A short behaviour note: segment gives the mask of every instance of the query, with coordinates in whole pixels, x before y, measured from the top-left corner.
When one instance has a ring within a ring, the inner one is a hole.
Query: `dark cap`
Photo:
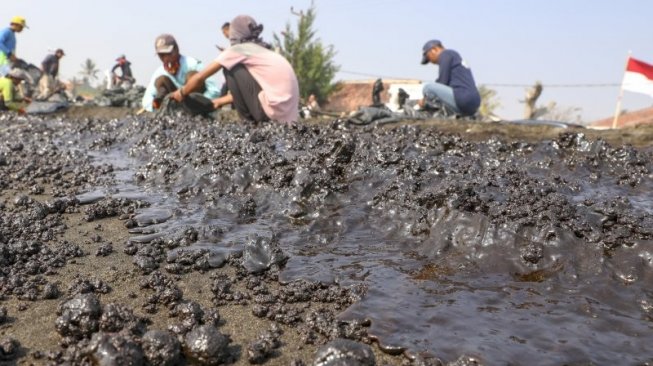
[[[155,47],[156,53],[169,53],[173,51],[173,49],[178,48],[177,43],[175,39],[172,35],[168,34],[162,34],[156,38]]]
[[[426,56],[426,53],[435,47],[442,47],[442,43],[438,40],[429,40],[424,44],[423,49],[421,64],[423,65],[428,63],[429,62]]]
[[[118,61],[122,59],[126,59],[126,56],[123,54],[119,55],[116,59],[116,61]]]
[[[60,49],[60,48],[56,50],[55,53],[56,55],[56,53],[60,53],[61,55],[65,55],[64,51],[62,50],[64,49]]]

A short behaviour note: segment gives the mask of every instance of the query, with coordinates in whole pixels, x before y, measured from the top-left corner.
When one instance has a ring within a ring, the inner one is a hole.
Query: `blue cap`
[[[428,63],[429,62],[426,56],[426,53],[430,50],[435,47],[442,47],[442,43],[438,40],[433,39],[426,42],[423,47],[422,59],[421,64],[423,65]]]

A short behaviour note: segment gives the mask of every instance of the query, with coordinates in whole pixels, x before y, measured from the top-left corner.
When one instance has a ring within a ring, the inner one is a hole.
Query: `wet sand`
[[[108,218],[90,222],[85,221],[82,214],[65,214],[64,219],[69,228],[61,239],[80,244],[87,255],[70,262],[55,275],[51,276],[51,280],[58,282],[64,290],[77,279],[100,279],[111,287],[111,292],[98,296],[102,304],[115,303],[126,305],[136,310],[136,314],[151,319],[148,329],[165,329],[176,322],[176,319],[169,317],[166,309],[160,310],[158,314],[149,314],[140,310],[148,293],[143,291],[139,284],[141,276],[132,263],[133,258],[123,253],[123,248],[129,237],[123,221],[116,218]],[[0,306],[7,307],[10,321],[0,327],[0,335],[12,337],[19,341],[22,347],[21,353],[22,357],[16,363],[20,365],[45,364],[49,362],[46,358],[34,358],[34,351],[46,352],[57,349],[61,336],[53,329],[61,299],[30,301],[22,301],[11,298],[0,302]],[[251,306],[226,305],[217,307],[222,320],[219,330],[230,336],[233,344],[247,345],[263,332],[271,327],[272,322],[252,315]],[[290,365],[292,361],[301,360],[310,365],[319,346],[303,344],[295,328],[282,326],[284,332],[282,338],[283,343],[276,355],[264,363],[268,365]],[[216,273],[232,274],[228,267],[205,273],[193,273],[180,275],[177,284],[183,292],[184,299],[196,302],[207,308],[217,308],[211,303],[210,276]],[[378,364],[399,365],[406,360],[402,357],[391,357],[373,346]],[[114,253],[105,257],[94,255],[101,244],[107,241],[113,243]],[[233,365],[251,365],[244,355]],[[6,192],[0,201],[6,201],[14,196],[16,192]],[[51,198],[44,195],[34,195],[35,200],[45,200]],[[102,243],[91,238],[99,235],[102,239]],[[4,365],[15,364],[15,361],[0,363]]]
[[[170,308],[160,304],[155,314],[145,311],[144,306],[153,291],[144,290],[141,284],[143,275],[133,263],[134,257],[123,253],[130,236],[125,224],[125,220],[114,217],[96,219],[90,222],[85,219],[85,206],[81,205],[73,207],[73,213],[58,213],[65,227],[65,231],[56,235],[50,243],[68,242],[79,246],[85,255],[71,259],[64,266],[45,276],[48,282],[56,284],[61,294],[55,299],[23,300],[10,296],[0,299],[0,306],[7,310],[6,322],[0,324],[0,339],[10,338],[19,342],[20,346],[16,357],[10,355],[8,360],[0,358],[0,365],[30,365],[51,364],[61,362],[56,356],[62,354],[62,336],[56,331],[55,324],[61,304],[79,290],[72,288],[75,283],[100,280],[109,290],[90,290],[96,294],[102,305],[112,303],[124,305],[134,310],[134,315],[147,319],[149,330],[165,330],[179,321],[170,315]],[[228,364],[249,365],[246,347],[264,332],[270,329],[274,322],[252,315],[252,305],[237,305],[227,304],[215,307],[211,300],[211,276],[221,273],[229,277],[234,276],[234,270],[227,266],[203,273],[197,272],[171,276],[183,294],[184,301],[195,301],[206,309],[217,309],[220,316],[219,331],[231,337],[233,360]],[[296,327],[280,325],[282,331],[281,346],[266,357],[265,365],[288,365],[301,360],[306,365],[312,364],[317,350],[322,344],[306,344]],[[90,119],[109,121],[135,115],[134,110],[126,108],[73,108],[55,116],[63,120]],[[16,207],[16,197],[28,197],[43,204],[50,202],[62,194],[56,187],[35,183],[43,191],[36,194],[28,190],[4,189],[0,195],[0,202],[3,208]],[[378,364],[397,365],[407,362],[403,356],[390,356],[372,344]],[[0,129],[1,132],[29,130],[29,122],[22,121]],[[104,257],[96,255],[99,249],[108,243],[112,245],[113,251]],[[306,310],[318,308],[325,305],[312,304]],[[63,180],[72,179],[73,174],[67,173]],[[338,312],[342,308],[338,307],[334,311]]]

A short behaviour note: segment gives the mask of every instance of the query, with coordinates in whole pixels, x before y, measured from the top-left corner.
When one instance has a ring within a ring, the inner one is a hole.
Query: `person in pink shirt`
[[[172,98],[180,102],[186,97],[185,91],[193,89],[223,68],[229,94],[213,100],[214,107],[218,109],[225,105],[232,103],[242,119],[255,122],[274,121],[289,123],[297,121],[299,116],[299,87],[296,75],[290,63],[282,56],[269,49],[269,45],[262,41],[260,37],[263,27],[257,24],[255,20],[249,16],[239,15],[230,22],[229,35],[231,46],[226,49],[211,63],[203,70],[189,79],[185,85],[173,94]]]

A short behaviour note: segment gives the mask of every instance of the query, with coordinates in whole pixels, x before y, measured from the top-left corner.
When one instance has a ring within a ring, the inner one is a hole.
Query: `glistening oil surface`
[[[641,364],[652,360],[653,326],[653,200],[652,158],[650,150],[611,145],[573,133],[535,143],[491,137],[472,142],[463,136],[440,133],[427,126],[390,129],[349,128],[340,123],[311,126],[288,127],[271,124],[260,127],[178,119],[150,121],[127,119],[81,131],[71,129],[60,137],[62,148],[91,150],[95,165],[112,164],[117,180],[105,186],[89,187],[89,192],[142,199],[152,204],[138,214],[133,240],[172,235],[190,226],[201,228],[197,246],[215,251],[215,262],[241,249],[248,235],[276,236],[289,259],[280,276],[285,282],[303,278],[347,285],[362,284],[368,288],[364,298],[341,314],[342,319],[370,318],[370,333],[389,351],[405,348],[411,355],[424,352],[450,362],[465,354],[487,364],[559,364],[581,362],[600,364]]]

